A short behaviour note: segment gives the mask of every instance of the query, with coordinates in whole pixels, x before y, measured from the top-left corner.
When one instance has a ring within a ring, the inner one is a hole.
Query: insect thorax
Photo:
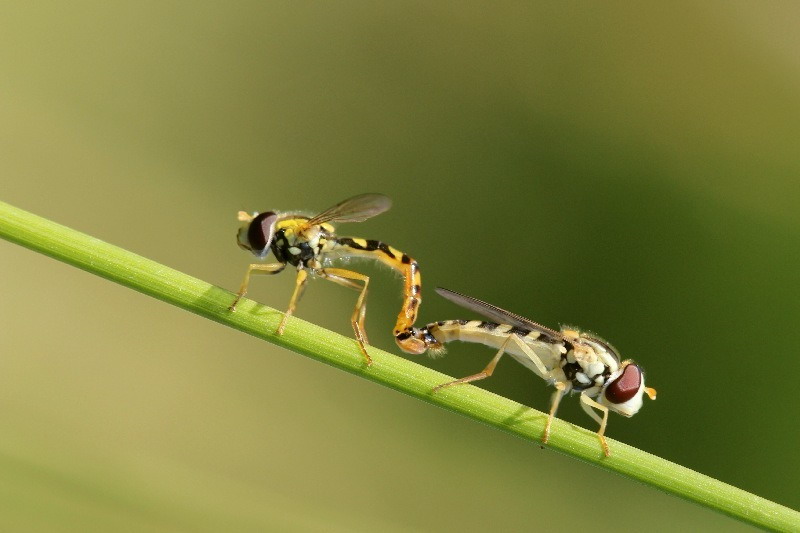
[[[276,231],[271,244],[271,249],[278,261],[283,263],[310,268],[321,262],[319,257],[326,247],[332,228],[328,224],[311,226],[307,228],[302,228],[307,219],[303,218],[293,218],[281,221],[277,224]]]
[[[597,387],[598,393],[614,370],[608,364],[604,364],[595,352],[593,347],[581,344],[574,344],[565,343],[566,353],[562,354],[559,365],[567,380],[572,383],[572,390],[583,391]]]

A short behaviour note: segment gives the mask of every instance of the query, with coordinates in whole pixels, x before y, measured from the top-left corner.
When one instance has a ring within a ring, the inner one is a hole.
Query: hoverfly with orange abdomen
[[[433,392],[446,387],[480,380],[491,376],[502,355],[507,353],[524,366],[555,386],[549,415],[541,441],[547,444],[550,434],[550,427],[562,397],[569,392],[579,392],[582,409],[601,425],[597,433],[605,456],[610,456],[610,451],[604,436],[609,410],[630,418],[641,409],[643,393],[653,400],[657,397],[654,389],[645,387],[643,368],[629,360],[621,360],[616,349],[597,336],[570,328],[562,328],[556,331],[483,301],[445,289],[436,288],[440,295],[460,306],[489,318],[491,322],[476,320],[451,320],[432,323],[416,330],[419,340],[425,343],[434,355],[444,351],[444,343],[457,340],[485,344],[499,350],[482,372],[437,386]],[[594,410],[602,412],[602,419]]]
[[[237,234],[238,245],[263,260],[272,252],[276,262],[250,264],[237,295],[229,309],[234,312],[238,302],[247,292],[251,274],[277,274],[289,266],[296,270],[295,288],[284,316],[276,332],[282,335],[288,319],[293,313],[310,274],[361,291],[350,320],[360,349],[369,365],[373,362],[366,349],[368,341],[364,325],[366,309],[366,299],[369,277],[355,271],[329,266],[338,259],[357,257],[374,259],[400,272],[404,278],[404,302],[395,324],[394,335],[399,347],[409,353],[420,354],[426,350],[425,343],[418,339],[418,332],[413,327],[421,300],[421,278],[417,262],[406,254],[380,241],[336,236],[333,223],[360,222],[387,211],[391,206],[391,199],[381,194],[362,194],[345,200],[313,217],[295,213],[257,212],[250,214],[239,211],[239,220],[243,223]]]

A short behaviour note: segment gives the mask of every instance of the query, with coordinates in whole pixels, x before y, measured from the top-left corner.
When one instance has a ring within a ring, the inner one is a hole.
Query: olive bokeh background
[[[234,243],[237,210],[320,210],[352,194],[383,191],[394,199],[393,210],[370,221],[340,227],[341,233],[384,240],[420,260],[423,276],[421,322],[470,316],[434,294],[437,284],[465,292],[554,327],[565,322],[598,332],[643,365],[660,396],[630,420],[612,414],[608,435],[796,509],[800,504],[800,480],[796,329],[800,312],[800,149],[799,6],[792,2],[679,2],[660,7],[618,3],[382,3],[224,2],[78,3],[3,4],[0,14],[0,199],[234,291],[250,259]],[[538,530],[557,526],[605,531],[746,530],[748,526],[220,326],[29,251],[0,241],[0,376],[0,528],[19,531],[289,531]],[[400,302],[398,277],[386,269],[362,264],[372,279],[367,326],[373,344],[397,353],[390,332]],[[297,315],[345,334],[355,293],[318,280],[309,287]],[[552,391],[510,359],[480,386],[544,410]],[[482,347],[454,344],[445,360],[418,360],[457,377],[480,370],[493,353]],[[291,291],[291,275],[257,279],[249,296],[282,309]],[[594,430],[574,397],[563,402],[560,417]]]

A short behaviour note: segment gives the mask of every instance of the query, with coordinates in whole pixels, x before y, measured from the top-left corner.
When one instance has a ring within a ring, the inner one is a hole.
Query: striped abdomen
[[[404,295],[403,306],[398,316],[394,331],[395,339],[399,347],[407,353],[418,354],[424,353],[428,347],[424,341],[419,338],[418,330],[413,327],[421,300],[421,276],[417,262],[406,254],[380,241],[345,237],[336,238],[336,248],[346,248],[346,255],[352,256],[371,257],[387,265],[401,273],[404,279]]]
[[[548,370],[553,369],[559,362],[563,348],[563,343],[551,341],[548,337],[542,336],[540,332],[506,324],[500,324],[477,320],[472,321],[462,320],[450,320],[431,323],[417,330],[417,336],[420,341],[425,343],[434,357],[444,351],[444,344],[453,341],[479,343],[498,349],[502,347],[519,362],[539,375],[537,367],[515,342],[506,342],[511,335],[515,335],[524,343],[534,351]]]

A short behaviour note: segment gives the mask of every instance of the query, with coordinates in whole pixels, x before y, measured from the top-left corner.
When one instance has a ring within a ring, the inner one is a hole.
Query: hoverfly
[[[444,351],[443,344],[455,340],[482,343],[499,350],[482,372],[437,386],[434,391],[454,385],[476,381],[490,377],[502,355],[506,352],[531,371],[555,386],[548,418],[541,441],[547,444],[550,434],[550,427],[562,397],[568,392],[580,392],[581,407],[601,426],[597,433],[605,456],[610,456],[610,451],[604,436],[609,410],[630,418],[641,409],[643,393],[655,400],[656,390],[644,386],[644,374],[641,367],[629,360],[621,361],[617,351],[607,342],[591,334],[568,328],[556,331],[483,301],[442,288],[436,288],[440,295],[460,306],[489,318],[492,322],[481,321],[454,320],[435,322],[417,330],[418,338],[427,344],[433,355]],[[602,419],[594,410],[602,412]]]
[[[404,302],[394,330],[395,339],[400,348],[409,353],[420,354],[426,350],[425,343],[418,339],[418,331],[413,328],[421,298],[421,278],[417,262],[406,254],[380,241],[337,236],[331,223],[363,221],[386,211],[391,207],[391,199],[380,194],[362,194],[345,200],[312,217],[294,213],[279,214],[271,211],[251,214],[239,212],[238,218],[243,224],[237,234],[238,245],[263,261],[272,250],[276,262],[250,264],[236,297],[229,308],[232,312],[241,298],[246,294],[251,274],[278,274],[289,265],[297,269],[295,287],[286,311],[276,333],[282,335],[288,319],[293,313],[310,274],[361,291],[350,320],[360,349],[369,365],[373,362],[366,349],[368,341],[364,326],[369,276],[353,271],[329,266],[335,259],[361,257],[376,259],[400,272],[404,278]]]

